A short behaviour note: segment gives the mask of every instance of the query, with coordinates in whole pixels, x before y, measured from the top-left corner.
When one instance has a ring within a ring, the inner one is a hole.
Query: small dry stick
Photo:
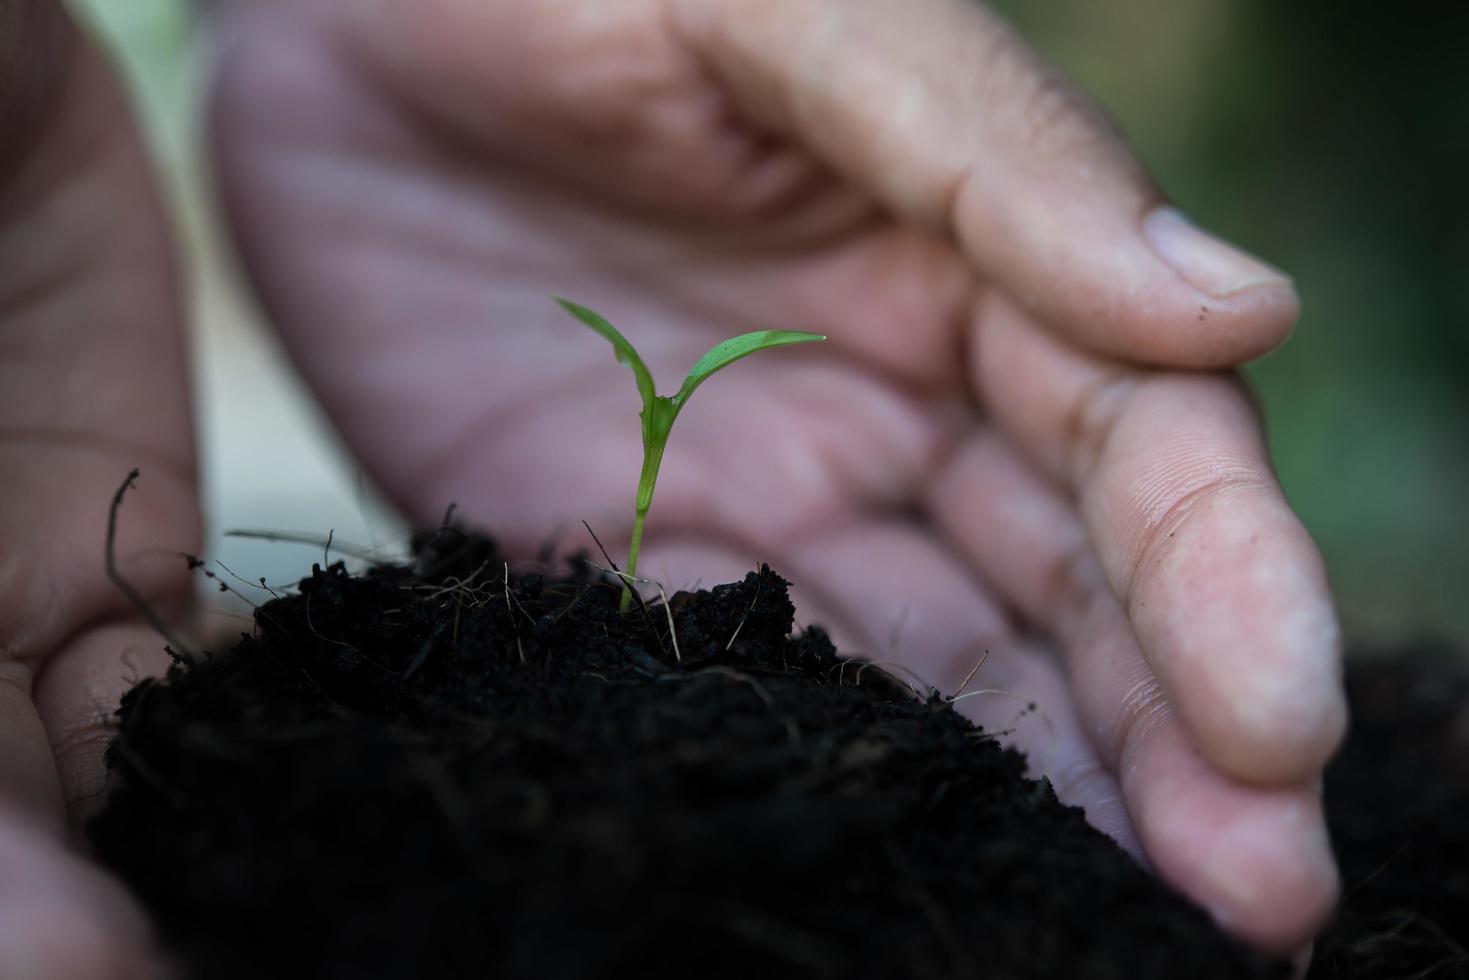
[[[623,580],[625,587],[630,588],[631,583],[650,585],[656,589],[661,599],[667,620],[676,661],[681,663],[681,653],[677,638],[675,624],[665,591],[661,583],[654,580],[639,578],[624,572],[599,566],[587,560],[587,564],[606,573],[615,575]]]
[[[124,495],[134,486],[141,472],[134,467],[114,495],[110,506],[105,549],[105,570],[109,579],[124,595],[154,631],[166,641],[165,650],[176,664],[195,660],[195,654],[168,626],[137,590],[123,578],[117,567],[115,549],[118,515]]]
[[[762,581],[757,578],[757,588],[750,604],[732,633],[724,649],[727,652],[731,649],[734,643],[749,615],[753,610],[759,599],[762,586]]]
[[[961,684],[950,699],[951,704],[957,700],[968,685],[987,661],[990,656],[990,649],[985,649],[982,656],[966,676]]]
[[[858,667],[855,683],[859,685],[863,674],[869,669],[876,667],[880,673],[887,673],[888,677],[895,681],[899,679],[889,671],[902,671],[914,680],[903,679],[902,683],[909,687],[916,699],[923,700],[924,696],[917,684],[921,684],[932,692],[932,688],[923,678],[910,668],[900,663],[892,661],[865,661]]]
[[[357,559],[368,561],[374,560],[373,549],[335,539],[333,533],[326,537],[314,533],[246,528],[227,529],[223,533],[225,537],[311,545],[324,548],[324,561],[330,548]]]
[[[1024,709],[1011,724],[1018,722],[1028,711],[1037,713],[1045,725],[1049,734],[1053,739],[1056,735],[1055,727],[1049,716],[1044,712],[1040,710],[1034,701],[1029,701],[1011,692],[999,689],[980,689],[954,697],[949,702],[951,706],[965,699],[982,695],[989,696],[996,696],[1014,701],[1022,705]]]
[[[508,561],[503,564],[504,571],[503,578],[503,587],[506,600],[507,614],[514,630],[514,612],[511,606],[512,597],[508,577]],[[515,632],[516,645],[521,663],[526,663],[526,658],[517,628]],[[522,607],[522,614],[529,618]],[[519,605],[518,600],[515,605]]]

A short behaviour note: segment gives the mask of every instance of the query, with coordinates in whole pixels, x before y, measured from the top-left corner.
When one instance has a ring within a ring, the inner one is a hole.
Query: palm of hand
[[[732,369],[701,391],[675,427],[651,519],[644,571],[676,588],[701,576],[738,574],[762,559],[820,591],[802,593],[801,617],[829,624],[854,647],[886,657],[893,630],[904,622],[903,646],[927,652],[919,670],[935,683],[954,682],[1005,628],[984,588],[947,547],[926,516],[924,494],[953,446],[978,425],[959,366],[959,327],[972,287],[959,259],[944,244],[883,219],[854,194],[788,150],[753,151],[725,186],[751,201],[733,233],[720,226],[728,200],[697,201],[699,187],[672,187],[678,213],[665,214],[562,183],[490,153],[464,152],[426,118],[391,116],[376,91],[317,80],[297,90],[289,120],[243,118],[248,136],[225,128],[234,202],[252,263],[294,354],[356,452],[394,499],[419,521],[433,521],[452,500],[522,554],[533,554],[553,538],[584,548],[583,516],[619,554],[628,529],[641,452],[632,379],[612,363],[608,347],[552,306],[553,292],[590,303],[629,334],[668,393],[703,350],[744,329],[811,329],[833,335],[823,350],[781,352]],[[729,166],[729,123],[712,115],[708,139],[688,141],[669,172],[705,175]],[[669,84],[690,101],[661,111],[691,115],[714,96],[692,79]]]

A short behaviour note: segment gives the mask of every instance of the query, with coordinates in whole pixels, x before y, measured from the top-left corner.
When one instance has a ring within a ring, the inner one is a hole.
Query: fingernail
[[[1198,289],[1216,298],[1224,298],[1244,290],[1260,287],[1290,287],[1291,279],[1279,270],[1200,229],[1175,208],[1165,206],[1153,209],[1143,220],[1143,233],[1155,252],[1184,279]]]

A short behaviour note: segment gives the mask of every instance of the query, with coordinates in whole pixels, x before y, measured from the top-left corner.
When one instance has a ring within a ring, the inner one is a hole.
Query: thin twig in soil
[[[979,671],[984,665],[990,657],[990,649],[985,649],[981,657],[974,666],[968,673],[959,687],[949,699],[951,703],[961,695]]]
[[[504,565],[504,577],[503,581],[507,603],[507,607],[512,600],[516,609],[518,609],[532,628],[536,628],[536,621],[524,608],[517,598],[514,596],[513,591],[510,587],[508,579],[508,561]]]
[[[724,649],[727,652],[731,649],[742,628],[758,601],[763,584],[763,579],[757,578],[757,586],[751,602],[728,640]]]
[[[235,595],[252,608],[256,617],[263,618],[269,621],[282,633],[286,632],[281,623],[237,589],[233,588],[216,574],[207,568],[203,559],[185,552],[176,552],[178,556],[184,558],[190,571],[199,571],[209,580],[215,582],[221,592]],[[265,579],[261,578],[259,586],[247,582],[216,560],[228,573],[253,588],[262,588],[275,594],[265,583]]]
[[[613,574],[629,583],[637,583],[653,586],[658,592],[667,621],[671,641],[676,661],[681,663],[682,659],[677,636],[675,624],[666,593],[661,583],[654,580],[632,576],[618,570],[603,568],[588,560],[582,559],[590,566],[606,573]],[[645,617],[649,614],[646,605],[642,605]],[[655,639],[658,634],[654,631]],[[635,597],[637,592],[633,590]]]
[[[351,557],[361,560],[370,561],[374,560],[374,549],[337,540],[330,534],[325,538],[317,533],[248,528],[236,528],[223,531],[225,537],[229,537],[285,543],[312,545],[326,550],[332,548]]]
[[[592,529],[587,521],[582,521],[584,527],[592,538],[610,568],[617,574],[621,574],[621,570],[611,558],[607,550],[594,530]]]
[[[1011,692],[998,689],[980,689],[950,698],[948,703],[952,706],[960,701],[973,697],[984,695],[997,696],[1015,701],[1023,705],[1023,710],[1016,715],[1009,724],[1013,727],[1025,714],[1034,713],[1041,718],[1047,729],[1048,733],[1052,738],[1056,737],[1055,727],[1048,715],[1040,710],[1036,702],[1027,700]],[[1006,734],[1015,729],[1006,729]]]
[[[313,596],[308,594],[303,605],[305,621],[309,630],[319,639],[331,644],[341,646],[356,653],[361,653],[354,645],[346,641],[329,637],[319,631],[312,622],[311,615],[311,603]]]
[[[425,663],[438,640],[441,636],[445,625],[441,619],[435,626],[428,639],[424,642],[415,656],[401,675],[401,679],[405,681],[412,677]]]
[[[653,628],[650,614],[641,594],[630,586],[633,581],[657,586],[666,610],[668,601],[660,584],[645,579],[633,578],[622,571],[610,557],[608,551],[585,519],[582,523],[594,541],[610,568],[610,573],[622,580],[625,595],[630,595],[636,600],[645,621],[659,643],[660,651],[666,655],[666,651],[662,647],[662,642]],[[609,570],[584,559],[588,565],[609,574]],[[673,635],[673,642],[677,659],[681,662],[681,657],[678,653],[676,635]],[[626,607],[624,598],[621,608],[625,613]],[[670,613],[670,632],[673,633]]]
[[[509,573],[507,561],[504,568],[503,586],[507,609],[507,613],[515,638],[521,664],[526,663],[526,658],[518,631],[514,624],[514,612],[511,606],[512,595],[508,577]],[[534,627],[534,620],[530,622]],[[516,600],[516,606],[520,605]],[[522,613],[526,612],[522,609]]]
[[[186,552],[178,552],[178,556],[185,560],[189,571],[200,571],[206,579],[215,583],[219,592],[234,595],[253,609],[259,612],[259,606],[237,589],[232,587],[215,573],[208,569],[205,560]],[[245,583],[254,587],[252,583]]]
[[[329,637],[318,630],[311,621],[311,604],[312,596],[308,594],[304,606],[305,620],[309,630],[317,637],[325,642],[343,647],[353,652],[365,663],[375,668],[386,675],[397,677],[401,675],[366,655],[361,649],[346,641]]]
[[[428,584],[403,586],[404,591],[424,591],[428,593],[422,597],[423,601],[430,601],[452,593],[457,595],[461,593],[476,595],[476,591],[472,585],[477,577],[488,568],[489,563],[488,558],[468,576],[462,580],[456,577],[448,577],[441,586]]]
[[[590,590],[584,587],[578,587],[572,595],[571,601],[563,607],[554,615],[550,621],[551,626],[557,624],[575,608]],[[554,590],[547,590],[550,595]]]
[[[218,559],[213,559],[214,563],[239,582],[250,588],[268,592],[274,598],[281,598],[280,594],[266,584],[266,580],[262,577],[257,583],[248,581],[239,575]],[[259,608],[255,603],[245,599],[253,608]]]
[[[917,685],[927,688],[930,694],[936,693],[935,689],[930,685],[918,674],[906,665],[893,661],[865,661],[858,667],[855,683],[860,685],[862,676],[867,670],[875,667],[895,680],[899,680],[890,671],[899,671],[907,675],[908,679],[903,679],[902,683],[908,686],[917,700],[924,700],[925,696]]]
[[[123,578],[117,567],[115,550],[118,514],[125,494],[136,482],[140,474],[139,469],[133,468],[114,495],[110,506],[105,547],[105,568],[107,576],[124,595],[154,631],[164,639],[166,651],[174,663],[185,663],[195,659],[195,654],[168,626],[135,588]]]

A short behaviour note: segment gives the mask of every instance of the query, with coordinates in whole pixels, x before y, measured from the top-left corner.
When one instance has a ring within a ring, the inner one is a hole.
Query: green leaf
[[[699,359],[690,371],[680,390],[672,399],[676,407],[681,408],[693,391],[711,375],[734,362],[758,351],[781,346],[825,340],[826,336],[798,331],[767,330],[747,333],[727,340],[717,345]]]
[[[654,403],[656,396],[654,382],[650,373],[636,350],[626,338],[604,318],[591,309],[568,300],[556,297],[555,301],[572,316],[601,335],[613,345],[617,361],[633,371],[645,411]]]

